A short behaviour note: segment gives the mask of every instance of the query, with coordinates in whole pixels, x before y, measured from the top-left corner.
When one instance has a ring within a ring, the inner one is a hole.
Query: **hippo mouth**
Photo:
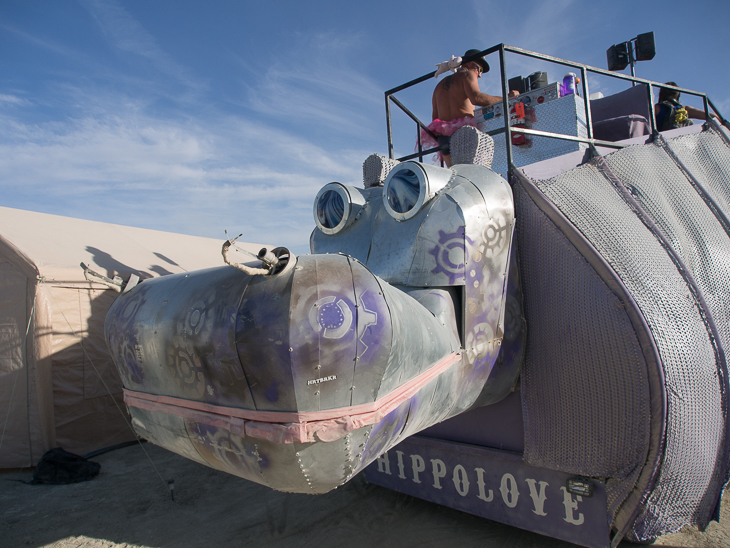
[[[353,430],[376,424],[415,395],[430,382],[438,377],[461,359],[461,353],[452,353],[439,361],[423,373],[405,383],[389,394],[372,403],[328,410],[304,412],[277,412],[249,410],[212,404],[168,396],[158,396],[124,389],[124,401],[128,406],[155,412],[170,414],[214,427],[225,429],[236,435],[262,439],[281,444],[324,442],[331,442],[342,438]],[[336,379],[323,378],[323,382]]]

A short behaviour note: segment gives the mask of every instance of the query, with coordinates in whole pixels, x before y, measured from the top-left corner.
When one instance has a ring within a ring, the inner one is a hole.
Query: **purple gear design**
[[[442,273],[446,275],[449,279],[449,284],[455,284],[458,278],[463,280],[465,265],[468,261],[468,250],[464,244],[464,240],[471,246],[473,243],[471,239],[465,236],[465,230],[463,226],[457,229],[456,232],[448,234],[439,229],[439,244],[428,252],[434,256],[436,261],[436,267],[430,272],[435,274]],[[450,261],[449,256],[450,251],[456,248],[461,248],[464,254],[464,263],[456,265]]]

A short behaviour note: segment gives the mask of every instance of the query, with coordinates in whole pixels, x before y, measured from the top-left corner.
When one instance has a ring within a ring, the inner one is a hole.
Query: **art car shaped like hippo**
[[[262,254],[261,269],[228,266],[152,279],[124,291],[107,313],[106,340],[124,382],[124,394],[136,432],[145,439],[205,465],[287,492],[322,493],[338,487],[406,437],[471,408],[502,400],[518,380],[523,332],[521,302],[513,254],[514,212],[512,191],[504,179],[482,165],[462,164],[449,169],[413,162],[399,163],[374,154],[364,164],[364,189],[331,182],[316,195],[314,210],[317,227],[311,237],[312,255],[294,256],[282,249]]]

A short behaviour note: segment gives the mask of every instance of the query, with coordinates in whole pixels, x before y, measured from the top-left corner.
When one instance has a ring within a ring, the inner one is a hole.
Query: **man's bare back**
[[[449,121],[466,117],[473,117],[475,106],[485,106],[502,101],[502,97],[488,95],[479,91],[478,79],[481,75],[481,69],[477,63],[471,62],[465,67],[460,68],[456,73],[447,77],[438,84],[434,91],[432,101],[433,110],[432,119],[437,120]]]
[[[421,130],[419,148],[423,142],[428,146],[441,147],[439,154],[440,159],[449,167],[451,166],[450,151],[448,147],[450,136],[464,125],[477,125],[473,119],[475,106],[485,106],[502,101],[502,97],[492,96],[482,93],[479,89],[478,80],[483,72],[489,72],[489,65],[482,56],[472,61],[462,64],[455,74],[448,76],[437,85],[433,92],[432,103],[433,110],[432,121],[427,128],[427,132]],[[480,51],[473,49],[465,53],[464,58],[474,58]]]

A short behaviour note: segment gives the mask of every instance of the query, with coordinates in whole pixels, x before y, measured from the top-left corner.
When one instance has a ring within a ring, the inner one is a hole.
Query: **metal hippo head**
[[[511,317],[520,318],[517,286],[514,295],[505,298],[514,225],[513,193],[506,181],[488,168],[471,164],[463,164],[447,169],[416,162],[405,162],[394,165],[382,184],[361,189],[333,182],[323,187],[315,199],[314,214],[316,226],[310,241],[313,254],[341,252],[358,259],[375,275],[418,299],[437,316],[445,317],[444,308],[426,302],[426,293],[432,303],[439,296],[447,296],[453,304],[453,317],[447,319],[458,334],[468,362],[478,370],[491,367],[503,341],[505,308],[513,307]],[[519,366],[516,362],[502,377],[498,387],[492,382],[493,391],[482,399],[481,404],[501,399],[514,381]]]
[[[312,237],[312,255],[290,256],[282,269],[250,269],[238,264],[148,280],[123,293],[110,308],[106,322],[106,339],[121,374],[135,430],[147,439],[202,463],[286,491],[317,493],[336,488],[404,438],[477,405],[498,401],[509,392],[519,371],[519,360],[498,360],[503,348],[505,309],[509,307],[510,253],[514,222],[511,190],[504,180],[489,169],[472,164],[445,169],[409,162],[393,167],[382,185],[359,189],[335,183],[326,185],[315,201],[316,230]]]

